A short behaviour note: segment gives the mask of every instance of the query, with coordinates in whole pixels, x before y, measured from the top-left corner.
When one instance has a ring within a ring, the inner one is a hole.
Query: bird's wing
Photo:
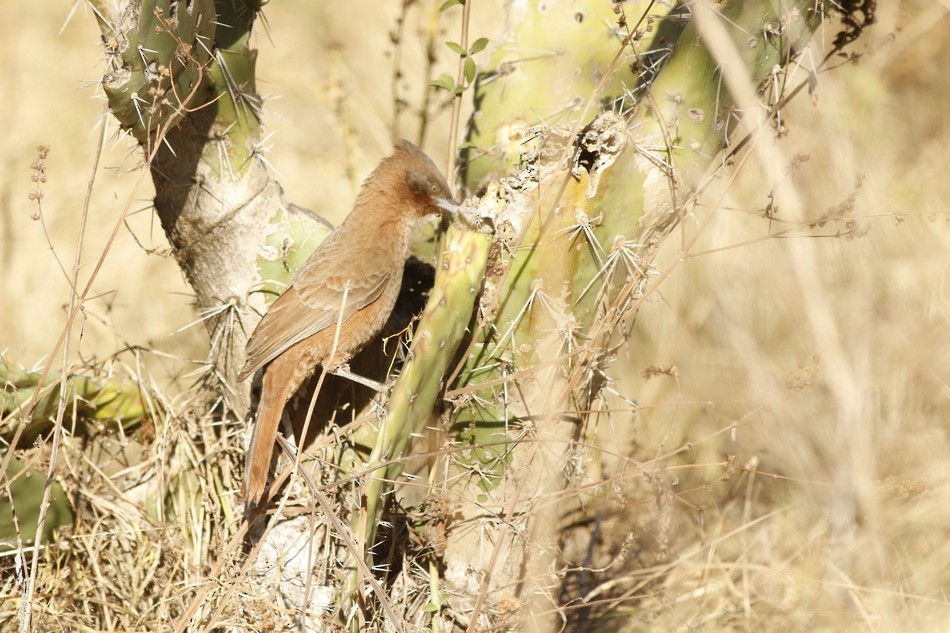
[[[297,343],[327,328],[335,328],[337,323],[347,320],[352,314],[370,304],[379,297],[394,271],[385,271],[355,279],[343,274],[331,274],[315,279],[313,283],[300,283],[300,275],[293,283],[273,304],[258,325],[247,344],[246,364],[239,377],[241,381]]]

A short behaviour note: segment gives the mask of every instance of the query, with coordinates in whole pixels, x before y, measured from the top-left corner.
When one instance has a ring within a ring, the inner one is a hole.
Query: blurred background
[[[801,198],[807,223],[771,205],[764,171],[754,158],[718,178],[679,229],[668,239],[657,266],[665,276],[639,312],[633,338],[616,363],[622,393],[638,402],[637,416],[606,420],[602,434],[657,482],[653,490],[628,490],[619,470],[616,520],[606,526],[604,560],[614,560],[628,531],[637,537],[633,552],[624,549],[631,576],[655,573],[663,589],[637,596],[644,630],[744,630],[767,624],[771,630],[945,630],[950,618],[950,459],[950,177],[950,5],[944,1],[878,2],[878,23],[850,49],[860,57],[836,62],[783,111],[787,132],[779,146],[795,165],[778,185]],[[94,170],[100,126],[109,126],[88,207],[80,280],[87,280],[128,200],[133,211],[119,229],[87,301],[70,356],[77,364],[114,357],[134,374],[143,372],[172,398],[187,388],[192,362],[203,358],[207,343],[190,295],[150,208],[151,183],[142,177],[141,156],[108,118],[96,85],[104,67],[97,25],[82,2],[0,4],[0,100],[8,109],[0,125],[0,349],[8,361],[32,367],[51,353],[61,333],[85,199]],[[268,160],[291,199],[337,223],[348,210],[361,180],[389,149],[394,123],[392,32],[397,28],[398,4],[355,0],[345,5],[287,0],[267,5],[257,36],[259,90],[267,98]],[[398,90],[410,105],[398,120],[398,135],[418,141],[426,33],[455,26],[431,21],[438,3],[419,3],[404,23]],[[448,113],[435,107],[424,145],[439,165],[445,165]],[[473,37],[495,38],[501,25],[498,3],[478,3],[473,9]],[[32,166],[40,145],[49,146],[40,204],[30,200]],[[434,73],[453,72],[452,55],[443,46]],[[826,42],[816,35],[815,63]],[[139,367],[129,348],[143,349]]]

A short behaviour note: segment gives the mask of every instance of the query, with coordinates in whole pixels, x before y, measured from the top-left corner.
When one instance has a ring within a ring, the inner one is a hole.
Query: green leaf
[[[473,59],[471,57],[467,57],[465,61],[464,68],[464,74],[466,81],[466,83],[470,85],[473,81],[475,77],[476,71],[476,66]]]
[[[444,89],[451,92],[454,92],[456,88],[454,79],[449,75],[447,73],[443,73],[439,78],[431,82],[430,81],[430,85]]]
[[[460,56],[464,56],[466,53],[465,49],[459,44],[454,42],[445,42],[446,46],[451,50]]]
[[[460,5],[464,4],[464,0],[447,0],[440,6],[439,11],[440,13],[445,11],[455,5]]]
[[[472,45],[470,49],[470,54],[475,54],[485,49],[489,42],[488,38],[483,37],[476,40]]]

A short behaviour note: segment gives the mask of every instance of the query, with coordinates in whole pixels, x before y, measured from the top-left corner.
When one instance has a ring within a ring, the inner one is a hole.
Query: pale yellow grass
[[[95,84],[103,69],[97,26],[89,13],[81,8],[61,34],[57,34],[69,14],[70,2],[0,5],[1,44],[5,70],[0,76],[0,94],[8,107],[3,123],[2,170],[0,176],[0,257],[3,271],[0,286],[0,350],[10,362],[32,367],[51,352],[65,323],[65,308],[69,295],[68,275],[75,257],[83,202],[90,178],[105,107]],[[180,359],[200,358],[204,335],[198,327],[181,337],[172,333],[195,319],[189,290],[171,257],[166,254],[167,242],[150,209],[153,192],[149,180],[138,192],[133,190],[141,157],[124,138],[109,134],[91,199],[80,282],[85,283],[125,205],[131,199],[131,213],[94,286],[74,332],[80,343],[73,356],[106,358],[130,346],[153,347]],[[48,145],[47,182],[42,185],[42,222],[30,220],[38,206],[27,198],[32,187],[31,170],[38,145]],[[185,366],[170,359],[162,362],[169,372],[180,372]]]
[[[690,444],[680,455],[648,462],[673,493],[668,576],[648,593],[652,625],[640,630],[943,631],[950,627],[950,568],[950,335],[946,326],[950,310],[950,111],[943,96],[950,93],[950,77],[942,70],[950,56],[950,20],[945,9],[929,3],[904,3],[901,14],[881,3],[881,23],[856,50],[866,53],[859,63],[819,76],[814,104],[804,95],[785,111],[789,133],[779,146],[785,156],[806,155],[809,159],[779,182],[775,220],[763,219],[769,189],[762,166],[753,156],[728,188],[729,172],[667,245],[660,268],[676,267],[638,316],[639,341],[628,350],[631,366],[675,364],[678,377],[642,379],[633,391],[642,409],[632,434],[643,461]],[[790,187],[798,191],[807,220],[817,220],[842,203],[851,211],[840,220],[794,230],[784,239],[762,237],[801,225],[780,204]],[[864,237],[824,237],[847,231],[850,219]],[[697,232],[700,237],[687,253],[682,251]],[[711,209],[725,190],[722,206]]]

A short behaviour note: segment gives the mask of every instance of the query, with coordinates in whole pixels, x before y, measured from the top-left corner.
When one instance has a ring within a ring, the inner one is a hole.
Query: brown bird
[[[286,402],[320,364],[330,371],[339,368],[379,333],[392,311],[400,288],[412,230],[416,220],[456,208],[447,183],[431,159],[408,141],[398,141],[393,155],[383,160],[365,180],[348,217],[333,231],[300,269],[292,283],[271,306],[247,342],[246,363],[238,379],[244,380],[265,364],[259,409],[245,463],[244,496],[246,507],[258,506],[265,490],[278,427]]]

